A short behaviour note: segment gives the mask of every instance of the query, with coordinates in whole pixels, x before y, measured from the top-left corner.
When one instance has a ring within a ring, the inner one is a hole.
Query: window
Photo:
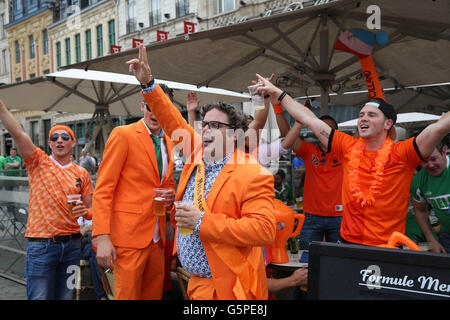
[[[67,0],[61,0],[60,3],[60,20],[64,20],[67,16]]]
[[[35,145],[39,145],[39,132],[38,121],[32,121],[31,124],[31,138],[33,142]]]
[[[37,74],[33,73],[31,74],[30,74],[29,78],[32,79],[36,77],[36,75]]]
[[[70,42],[70,38],[66,38],[65,41],[65,45],[66,61],[66,65],[70,65],[71,63],[71,53]]]
[[[128,0],[127,3],[128,16],[127,23],[127,33],[132,33],[136,31],[137,29],[136,10],[136,0]]]
[[[2,39],[6,37],[6,32],[4,28],[5,22],[5,13],[2,13],[0,16],[0,25],[1,29],[0,38]]]
[[[8,57],[7,53],[7,49],[3,49],[2,52],[2,65],[1,70],[2,74],[5,73],[6,73],[10,70],[8,70],[8,65],[7,61]]]
[[[44,137],[48,137],[51,129],[51,120],[49,119],[45,119],[44,121],[43,119],[44,133]],[[50,150],[48,142],[48,139],[43,139],[44,143],[44,149],[46,153],[49,153]]]
[[[56,44],[56,63],[57,67],[60,67],[61,65],[61,43],[58,41]]]
[[[48,33],[47,29],[42,31],[43,47],[43,54],[45,55],[49,54],[49,42]]]
[[[83,123],[77,123],[76,125],[77,131],[76,129],[77,139],[80,139],[85,137],[85,124]]]
[[[92,59],[92,55],[91,38],[91,30],[89,29],[85,31],[86,50],[86,60],[88,60]]]
[[[50,70],[49,69],[45,69],[43,73],[45,75],[50,74]]]
[[[16,39],[15,44],[15,52],[16,60],[15,58],[16,63],[20,63],[21,62],[21,58],[20,45],[18,41]]]
[[[235,0],[218,0],[218,13],[224,13],[235,9]]]
[[[35,45],[34,38],[31,34],[29,37],[29,55],[30,59],[34,59],[35,57]]]
[[[103,56],[103,36],[102,25],[98,25],[96,28],[97,38],[97,57]]]
[[[185,15],[189,14],[189,0],[178,0],[176,3],[176,11],[177,17],[185,16]]]
[[[150,21],[150,25],[152,26],[158,24],[162,22],[161,7],[161,5],[160,0],[151,0],[151,4]]]
[[[81,62],[81,43],[80,34],[76,34],[75,36],[75,40],[76,60],[77,64],[79,62]]]
[[[38,0],[28,0],[28,12],[30,13],[36,11],[38,8]]]
[[[109,47],[111,47],[111,45],[115,45],[115,22],[114,20],[110,20],[108,23],[108,33]]]
[[[23,5],[22,1],[24,0],[13,0],[13,12],[14,20],[16,20],[22,17],[23,15]]]

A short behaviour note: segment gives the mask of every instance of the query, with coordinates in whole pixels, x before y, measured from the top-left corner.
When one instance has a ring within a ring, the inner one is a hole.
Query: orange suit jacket
[[[152,241],[157,219],[159,220],[161,239],[165,245],[166,233],[166,216],[156,217],[153,213],[153,188],[164,187],[174,189],[172,152],[174,143],[164,134],[168,155],[168,168],[164,179],[160,182],[155,152],[151,138],[142,120],[135,123],[125,126],[116,127],[109,136],[103,155],[103,159],[98,172],[96,185],[93,198],[93,236],[104,234],[109,234],[112,242],[115,246],[141,249],[149,245]]]
[[[237,150],[223,168],[216,179],[211,188],[206,202],[212,214],[204,214],[200,228],[200,239],[203,244],[213,278],[214,285],[219,299],[236,299],[233,289],[237,278],[211,247],[210,242],[217,242],[222,244],[235,246],[247,260],[250,264],[256,266],[256,275],[249,272],[245,281],[254,285],[259,283],[262,289],[259,296],[252,295],[257,299],[267,299],[267,281],[263,256],[261,247],[271,245],[275,239],[276,227],[276,221],[274,211],[273,175],[257,163],[255,159],[249,164],[250,159],[249,155]],[[143,95],[146,102],[151,108],[153,113],[165,131],[183,151],[188,159],[181,174],[176,195],[176,200],[181,199],[193,170],[202,158],[201,147],[201,137],[188,125],[179,112],[166,96],[158,85],[152,92]],[[229,261],[236,261],[236,257],[229,257]],[[241,162],[236,163],[236,159]]]

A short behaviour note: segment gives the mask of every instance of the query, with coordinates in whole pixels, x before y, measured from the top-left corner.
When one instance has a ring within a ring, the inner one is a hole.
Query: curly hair
[[[221,102],[206,105],[201,108],[200,113],[201,119],[203,119],[207,112],[213,109],[216,109],[226,114],[227,114],[230,124],[230,128],[235,129],[241,129],[245,132],[248,128],[248,123],[244,113],[240,110],[228,104],[223,103]]]

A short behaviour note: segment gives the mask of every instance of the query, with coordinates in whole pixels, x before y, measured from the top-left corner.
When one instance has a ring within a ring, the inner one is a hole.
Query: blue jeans
[[[450,253],[450,233],[445,232],[441,232],[439,236],[439,241],[440,243],[444,248],[447,252],[448,253]]]
[[[313,241],[323,241],[324,235],[327,242],[337,242],[338,240],[342,218],[342,216],[334,217],[328,217],[305,213],[305,220],[299,236],[300,242],[300,249],[305,250],[309,250],[309,243]]]
[[[72,300],[75,287],[77,275],[79,271],[81,253],[80,246],[81,248],[80,239],[61,242],[51,242],[50,240],[43,242],[34,242],[29,241],[27,247],[27,253],[25,267],[25,277],[27,281],[27,296],[29,300]]]
[[[96,253],[93,251],[91,243],[88,243],[83,247],[82,252],[82,258],[88,260],[89,262],[89,267],[91,272],[91,276],[93,284],[97,299],[99,299],[103,297],[107,297],[107,295],[103,287],[102,280],[99,268],[96,259]]]

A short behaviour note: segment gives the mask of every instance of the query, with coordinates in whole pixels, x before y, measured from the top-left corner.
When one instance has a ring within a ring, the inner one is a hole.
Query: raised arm
[[[129,71],[134,74],[137,80],[143,85],[149,87],[143,90],[142,94],[147,104],[151,109],[153,114],[157,119],[164,131],[183,152],[190,162],[194,159],[189,157],[189,155],[194,156],[191,152],[196,151],[197,153],[201,151],[201,137],[195,133],[193,128],[189,126],[177,108],[173,104],[158,85],[151,81],[153,79],[150,66],[147,57],[146,48],[142,45],[139,49],[139,57],[126,62],[129,66]]]
[[[255,130],[258,143],[259,145],[259,139],[261,130],[263,129],[266,123],[269,111],[270,105],[270,98],[265,97],[264,102],[264,108],[262,109],[255,110],[254,118],[250,124],[249,124],[248,128],[251,129]],[[270,81],[274,78],[274,74],[273,74],[266,80]],[[253,81],[254,84],[256,84],[256,81]]]
[[[321,143],[328,146],[328,141],[331,133],[331,129],[326,123],[321,120],[309,109],[296,101],[280,89],[275,86],[269,81],[263,77],[256,73],[256,75],[260,81],[260,86],[258,90],[270,95],[272,100],[277,99],[285,108],[288,112],[293,117],[298,121],[312,130],[314,134],[318,137]]]
[[[286,136],[286,138],[282,141],[282,145],[284,149],[291,149],[295,151],[299,149],[302,143],[302,139],[299,137],[302,125],[298,122],[296,121]]]
[[[19,153],[23,159],[28,159],[34,151],[35,147],[30,137],[25,133],[20,124],[8,110],[1,99],[0,101],[0,120],[3,124],[6,129],[12,136],[18,149]]]
[[[187,95],[186,105],[188,116],[188,121],[189,125],[195,129],[196,112],[199,106],[199,101],[195,92],[194,91],[190,91]]]
[[[450,111],[448,111],[436,122],[428,126],[417,136],[416,141],[417,146],[423,158],[427,158],[431,155],[435,147],[450,131]]]

